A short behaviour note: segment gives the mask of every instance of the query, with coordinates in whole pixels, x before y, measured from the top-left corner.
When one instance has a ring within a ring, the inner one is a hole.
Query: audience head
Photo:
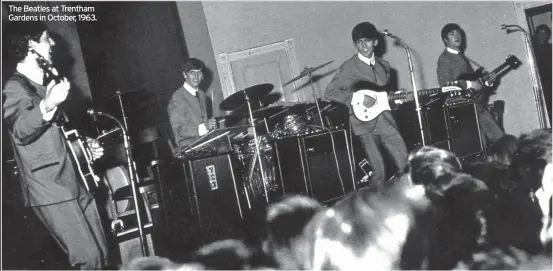
[[[539,129],[531,132],[520,137],[517,151],[512,164],[518,171],[523,182],[529,187],[541,210],[541,217],[542,227],[540,231],[539,236],[541,243],[550,245],[553,232],[552,221],[552,214],[551,205],[553,193],[552,133],[551,129]]]
[[[546,44],[548,43],[550,38],[551,38],[551,30],[547,25],[543,24],[542,24],[538,26],[537,25],[535,34],[537,42],[541,44]]]
[[[415,184],[422,184],[427,190],[430,189],[440,194],[449,187],[451,179],[454,175],[461,172],[461,163],[454,153],[445,150],[430,146],[425,146],[409,154],[408,160],[409,162],[409,172],[411,180]]]
[[[298,195],[294,195],[285,198],[279,202],[269,205],[267,209],[266,220],[266,236],[262,246],[265,253],[272,256],[274,260],[281,269],[296,269],[300,268],[298,260],[294,256],[298,254],[297,248],[298,240],[301,236],[305,227],[309,221],[317,211],[323,208],[319,202],[306,196]]]
[[[517,146],[518,140],[515,136],[511,135],[505,135],[494,142],[489,148],[487,160],[490,162],[497,162],[506,165],[510,165],[512,158],[517,150]]]
[[[138,257],[133,259],[119,269],[123,270],[174,270],[179,268],[179,265],[166,258],[157,256],[148,256],[146,257]],[[199,266],[201,270],[201,267]]]
[[[220,269],[229,270],[240,270],[251,269],[256,261],[255,258],[258,257],[258,251],[245,244],[243,241],[234,239],[227,239],[213,242],[198,249],[193,257],[192,262],[198,263],[208,270],[222,270]]]
[[[417,244],[413,254],[403,251],[407,241],[420,239],[423,231],[417,231],[417,234],[412,235],[417,220],[425,221],[421,218],[428,206],[428,201],[424,195],[424,190],[417,186],[398,184],[398,185],[386,187],[384,191],[377,193],[367,190],[363,190],[349,195],[338,202],[332,207],[322,210],[313,217],[304,232],[307,243],[306,255],[303,268],[316,270],[327,269],[341,269],[354,270],[362,268],[377,269],[398,269],[403,268],[420,269],[422,259],[420,242],[413,241]]]
[[[518,170],[522,179],[529,188],[534,191],[541,187],[543,172],[547,164],[552,164],[552,136],[551,129],[538,129],[519,137],[518,148],[513,158],[512,166]]]

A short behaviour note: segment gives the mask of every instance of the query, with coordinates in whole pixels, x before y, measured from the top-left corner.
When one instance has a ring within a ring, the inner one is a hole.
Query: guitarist
[[[448,23],[441,29],[441,37],[446,47],[438,59],[437,66],[437,76],[440,87],[442,86],[471,74],[475,72],[470,62],[476,63],[468,58],[462,53],[465,47],[464,32],[457,23]],[[498,125],[487,108],[487,96],[485,93],[481,95],[476,95],[475,103],[479,119],[480,127],[487,140],[483,140],[484,144],[494,142],[505,134]],[[486,90],[486,87],[492,86],[484,86],[475,78],[470,80],[460,80],[462,87],[477,90]]]
[[[45,81],[45,74],[49,73],[38,63],[39,56],[51,64],[51,49],[55,43],[50,37],[47,26],[40,22],[18,22],[4,28],[9,35],[8,48],[9,57],[17,62],[16,71],[6,83],[3,89],[3,115],[9,135],[16,162],[20,172],[24,206],[30,207],[67,254],[72,268],[101,270],[107,263],[107,243],[95,200],[84,187],[76,172],[61,129],[54,121],[59,110],[58,106],[66,99],[71,85],[66,78],[59,80]],[[93,157],[98,158],[102,156],[103,150],[96,141],[90,144]]]
[[[353,133],[359,138],[369,162],[373,169],[372,184],[379,188],[385,183],[386,177],[384,159],[380,152],[381,147],[389,153],[397,170],[403,170],[407,161],[407,149],[404,141],[399,132],[391,112],[385,111],[373,120],[363,122],[357,119],[353,114],[351,105],[355,83],[361,81],[371,82],[379,86],[387,86],[390,82],[390,67],[389,63],[375,56],[374,52],[379,43],[379,33],[371,22],[361,22],[352,29],[352,37],[357,53],[341,65],[338,72],[327,86],[325,90],[325,98],[346,105],[350,110],[350,125]],[[374,103],[374,99],[364,96],[364,106],[370,106]]]

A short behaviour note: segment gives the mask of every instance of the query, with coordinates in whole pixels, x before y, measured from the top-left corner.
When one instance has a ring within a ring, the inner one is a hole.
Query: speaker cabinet
[[[276,155],[278,162],[280,180],[282,184],[284,194],[303,194],[314,198],[323,203],[331,202],[342,197],[349,192],[356,190],[353,173],[353,166],[350,148],[350,144],[347,131],[342,129],[331,132],[318,133],[280,139],[275,142]]]
[[[483,145],[481,139],[481,133],[475,105],[473,102],[465,102],[447,106],[445,108],[446,121],[448,132],[450,136],[450,150],[456,154],[460,158],[482,153],[483,151]]]
[[[326,202],[335,200],[354,190],[354,180],[351,155],[349,148],[347,133],[344,129],[339,131],[315,135],[305,136],[304,143],[306,162],[306,166],[310,188],[313,197],[321,202]]]
[[[309,194],[307,179],[307,173],[304,169],[305,162],[303,156],[304,151],[301,137],[291,137],[278,140],[275,141],[275,157],[277,158],[278,174],[281,183],[283,194],[300,194],[308,196]]]
[[[238,194],[239,186],[236,181],[232,160],[229,154],[203,158],[194,160],[188,160],[187,163],[190,174],[189,186],[191,186],[190,200],[195,218],[197,219],[197,226],[200,230],[201,237],[201,241],[205,244],[216,240],[228,238],[235,238],[237,233],[242,225],[242,220],[243,216],[242,207]]]

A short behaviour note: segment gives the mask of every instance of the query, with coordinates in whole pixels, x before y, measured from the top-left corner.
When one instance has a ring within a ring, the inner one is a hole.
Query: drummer
[[[203,71],[205,66],[201,60],[194,58],[189,58],[183,65],[182,71],[185,81],[183,85],[174,92],[168,104],[167,110],[173,136],[170,142],[174,155],[178,153],[211,130],[216,128],[216,119],[208,117],[207,105],[211,103],[210,99],[200,87],[203,79]]]

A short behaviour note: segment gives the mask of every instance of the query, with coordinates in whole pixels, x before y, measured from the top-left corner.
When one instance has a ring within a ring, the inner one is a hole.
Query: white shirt
[[[196,94],[198,90],[189,85],[185,80],[185,82],[183,86],[191,95],[196,96]]]
[[[358,58],[362,61],[368,65],[373,66],[375,65],[375,59],[374,52],[371,58],[368,58],[364,56],[360,53],[358,53]]]
[[[446,47],[446,50],[451,53],[455,54],[459,54],[460,52],[460,51],[453,49],[449,47]]]

